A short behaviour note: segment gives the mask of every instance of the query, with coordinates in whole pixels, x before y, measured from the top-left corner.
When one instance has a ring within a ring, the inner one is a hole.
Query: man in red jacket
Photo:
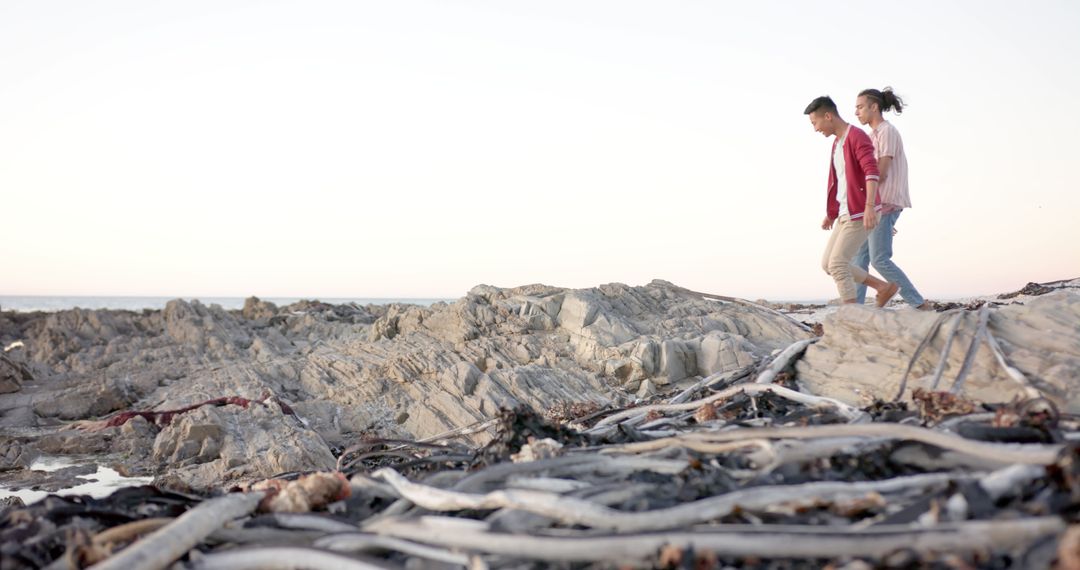
[[[815,130],[827,137],[833,136],[827,195],[826,216],[821,226],[825,230],[833,229],[822,260],[822,267],[835,281],[843,303],[856,303],[856,281],[877,290],[877,307],[883,307],[898,291],[898,286],[870,276],[866,271],[850,262],[868,238],[868,234],[877,224],[877,212],[880,208],[877,190],[879,174],[872,141],[861,129],[852,126],[839,117],[835,103],[827,96],[815,98],[806,108],[804,114],[808,115]]]

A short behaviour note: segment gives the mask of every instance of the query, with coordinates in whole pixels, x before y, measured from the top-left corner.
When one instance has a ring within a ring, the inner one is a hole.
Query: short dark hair
[[[828,95],[815,98],[804,110],[804,114],[808,115],[812,113],[820,111],[832,113],[834,115],[838,115],[837,107],[833,100]]]

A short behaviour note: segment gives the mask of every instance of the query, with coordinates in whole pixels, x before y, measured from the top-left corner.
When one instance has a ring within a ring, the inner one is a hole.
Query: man
[[[887,87],[883,90],[869,89],[860,92],[856,102],[856,115],[862,125],[870,124],[872,131],[871,136],[880,173],[879,191],[882,207],[879,224],[870,234],[867,241],[853,260],[854,264],[864,270],[868,269],[871,262],[876,271],[884,278],[899,285],[901,297],[911,306],[925,311],[931,308],[906,275],[892,260],[893,229],[903,209],[911,206],[908,188],[908,171],[906,158],[901,137],[895,127],[883,118],[883,112],[893,110],[898,114],[902,113],[903,101]],[[857,303],[864,303],[867,288],[860,284],[857,288]]]
[[[866,241],[868,234],[877,224],[877,187],[879,174],[872,141],[861,129],[854,128],[839,116],[835,103],[826,95],[813,100],[804,111],[816,131],[827,137],[835,137],[832,148],[828,181],[826,215],[821,227],[832,232],[822,259],[822,268],[835,280],[842,303],[854,304],[857,299],[856,282],[877,290],[877,306],[883,307],[899,289],[897,285],[874,278],[864,270],[851,264],[852,259]]]

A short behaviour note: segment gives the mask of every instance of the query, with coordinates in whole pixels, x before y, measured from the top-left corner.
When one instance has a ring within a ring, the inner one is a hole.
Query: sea
[[[239,310],[243,308],[245,297],[183,297],[105,296],[20,296],[0,295],[0,311],[33,312],[38,311],[53,312],[77,308],[88,309],[103,309],[141,311],[145,309],[158,310],[163,309],[169,301],[179,298],[189,301],[196,300],[207,306],[216,304],[227,310]],[[451,302],[455,299],[433,298],[329,298],[307,297],[260,297],[261,300],[272,302],[279,306],[287,305],[303,300],[317,300],[332,304],[347,304],[354,303],[360,305],[375,304],[379,305],[398,303],[428,306],[441,301]]]

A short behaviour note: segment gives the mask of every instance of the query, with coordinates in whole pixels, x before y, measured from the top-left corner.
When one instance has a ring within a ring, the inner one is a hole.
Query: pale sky
[[[894,259],[930,299],[1016,290],[1026,282],[1080,277],[1080,186],[1075,172],[1080,145],[1080,1],[867,2],[403,1],[384,2],[214,1],[2,1],[0,14],[0,295],[459,297],[475,284],[587,287],[615,281],[638,286],[658,277],[695,290],[753,298],[804,299],[836,297],[835,285],[819,268],[830,141],[814,132],[802,110],[817,95],[830,94],[850,122],[859,90],[892,86],[910,105],[901,116],[888,115],[905,140],[914,207],[900,217]]]

